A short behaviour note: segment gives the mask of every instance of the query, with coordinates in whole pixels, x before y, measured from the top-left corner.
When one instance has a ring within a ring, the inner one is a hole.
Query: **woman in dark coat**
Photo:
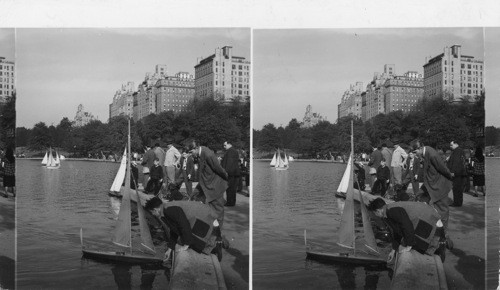
[[[6,151],[6,154],[2,164],[5,171],[4,174],[3,181],[5,190],[4,197],[8,197],[8,188],[12,188],[12,192],[14,197],[16,196],[15,183],[15,159],[12,148],[8,148]]]
[[[474,157],[472,158],[473,174],[474,196],[478,197],[477,191],[479,186],[481,188],[484,195],[484,197],[486,193],[485,184],[485,159],[483,153],[482,148],[478,147],[475,151]]]

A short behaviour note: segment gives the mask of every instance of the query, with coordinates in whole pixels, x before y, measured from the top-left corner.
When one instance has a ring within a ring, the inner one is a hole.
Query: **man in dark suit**
[[[447,229],[449,214],[449,201],[448,194],[452,188],[451,184],[452,174],[437,151],[430,146],[426,146],[419,140],[414,140],[412,143],[412,147],[414,151],[423,161],[423,181],[424,183],[421,189],[422,191],[419,200],[426,201],[436,209],[440,215],[444,225],[444,228]]]
[[[214,152],[205,146],[200,146],[196,140],[193,140],[191,144],[191,152],[193,156],[198,158],[198,190],[204,195],[205,203],[209,204],[213,211],[221,227],[223,222],[224,214],[224,207],[225,201],[223,197],[224,193],[228,187],[228,175],[219,162]]]
[[[450,206],[454,207],[458,207],[462,206],[463,200],[463,194],[465,186],[467,179],[467,173],[465,163],[466,162],[464,153],[462,149],[456,141],[450,141],[450,147],[452,151],[447,161],[448,168],[452,174],[453,192],[453,202]]]
[[[376,179],[377,170],[383,157],[381,153],[380,148],[374,147],[372,152],[370,156],[370,159],[368,165],[370,167],[369,172],[371,178],[369,179],[370,188],[373,188],[374,183]]]
[[[232,145],[231,141],[226,141],[223,145],[226,150],[223,158],[221,162],[222,167],[224,168],[228,175],[228,188],[226,192],[227,198],[227,202],[224,206],[235,206],[236,200],[236,194],[238,183],[239,178],[241,173],[239,163],[239,155],[236,149]]]

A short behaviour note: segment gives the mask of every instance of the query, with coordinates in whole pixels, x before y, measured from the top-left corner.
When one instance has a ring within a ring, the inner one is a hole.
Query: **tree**
[[[15,107],[16,97],[15,93],[11,96],[6,98],[6,102],[0,108],[0,146],[4,147],[8,147],[15,148],[15,131],[16,112]]]
[[[277,130],[277,129],[273,124],[269,123],[263,127],[263,128],[260,133],[260,139],[259,146],[258,150],[263,151],[274,151],[279,145],[280,141],[278,137]]]
[[[31,139],[28,146],[30,149],[37,150],[43,150],[51,146],[51,137],[48,128],[44,122],[40,122],[36,124],[35,124],[32,130]]]
[[[63,148],[67,150],[71,150],[71,140],[69,140],[71,135],[72,129],[72,122],[66,117],[64,117],[56,127],[55,142],[58,146]]]
[[[20,127],[16,128],[16,146],[19,147],[24,147],[28,146],[29,142],[31,138],[31,130],[24,127]]]

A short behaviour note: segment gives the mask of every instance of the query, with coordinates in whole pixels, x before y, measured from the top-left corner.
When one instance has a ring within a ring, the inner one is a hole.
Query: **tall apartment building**
[[[161,79],[167,77],[167,65],[157,64],[155,67],[155,72],[152,74],[148,73],[147,72],[143,82],[139,85],[136,94],[134,94],[134,111],[133,116],[136,121],[141,119],[149,115],[149,114],[156,113],[156,89],[155,84]]]
[[[312,110],[312,106],[310,105],[309,104],[306,108],[306,112],[303,118],[303,122],[301,124],[301,128],[308,128],[312,127],[322,121],[325,121],[326,119],[318,113],[313,113]]]
[[[4,103],[7,97],[12,96],[15,90],[14,88],[15,82],[15,62],[6,60],[5,57],[0,57],[0,103]]]
[[[338,119],[346,116],[355,116],[361,118],[362,116],[362,98],[361,94],[363,93],[363,82],[356,82],[356,84],[351,84],[350,89],[345,91],[342,97],[341,102],[338,106]]]
[[[94,117],[91,113],[87,112],[84,111],[84,108],[82,104],[81,103],[78,107],[77,112],[74,119],[73,124],[77,127],[85,126],[87,124],[96,119]]]
[[[250,61],[245,60],[245,57],[232,56],[232,47],[226,45],[225,47],[216,49],[214,54],[201,60],[195,67],[195,97],[201,98],[208,97],[212,97],[217,100],[228,102],[234,99],[248,100],[250,94]]]
[[[384,84],[387,79],[392,78],[395,74],[395,64],[385,64],[384,67],[384,72],[381,74],[376,72],[372,80],[366,87],[365,101],[365,106],[362,110],[362,117],[364,114],[365,118],[363,121],[366,121],[372,118],[381,113],[385,113]]]
[[[133,117],[134,99],[134,82],[127,82],[127,84],[122,85],[121,89],[116,92],[113,98],[113,102],[110,104],[109,113],[109,117],[110,119],[116,116],[124,115],[125,116]]]
[[[400,110],[406,113],[412,111],[415,107],[417,103],[423,96],[423,75],[414,71],[410,71],[401,76],[394,76],[386,80],[383,86],[384,100],[384,110],[386,114],[390,112]]]
[[[461,49],[461,45],[452,45],[454,46],[444,48],[444,52],[435,57],[426,59],[426,63],[424,66],[424,97],[440,97],[452,102],[460,101],[463,98],[472,99],[476,96],[480,95],[484,88],[484,77],[483,79],[484,63],[482,60],[477,60],[472,56],[462,55]]]
[[[162,79],[158,80],[155,86],[156,112],[157,113],[164,111],[171,111],[178,113],[186,110],[189,102],[192,100],[195,94],[195,81],[193,75],[186,72],[180,72],[173,76],[168,76]]]

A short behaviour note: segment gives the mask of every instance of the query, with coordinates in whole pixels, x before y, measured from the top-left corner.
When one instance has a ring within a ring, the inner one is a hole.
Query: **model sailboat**
[[[275,167],[277,159],[276,156],[276,152],[275,152],[270,164],[271,167]]]
[[[60,168],[60,163],[59,158],[56,151],[56,158],[54,158],[52,154],[52,150],[50,147],[49,153],[47,158],[47,162],[46,167],[48,169],[56,169]]]
[[[42,165],[46,165],[48,161],[48,153],[46,150],[46,152],[41,163]]]
[[[275,165],[275,169],[278,170],[287,170],[289,166],[288,165],[288,159],[286,158],[286,154],[285,152],[285,157],[284,161],[281,157],[281,153],[279,149],[278,148],[276,164]]]
[[[353,131],[353,125],[351,121],[351,152],[347,168],[344,174],[343,183],[340,184],[339,191],[345,188],[346,194],[345,206],[341,218],[337,244],[345,248],[347,251],[332,253],[313,251],[307,247],[307,240],[305,236],[307,258],[321,260],[331,262],[361,264],[382,264],[386,263],[385,259],[381,259],[368,215],[368,212],[363,201],[363,197],[360,191],[354,190],[353,183],[353,156],[354,152]],[[356,244],[355,224],[354,215],[355,217],[354,196],[357,193],[361,211],[363,226],[363,242],[361,247]]]
[[[117,250],[104,250],[85,248],[83,241],[83,234],[81,229],[81,235],[82,251],[85,256],[92,258],[121,262],[137,264],[163,263],[162,255],[155,250],[145,215],[145,211],[139,201],[137,205],[141,242],[135,245],[132,240],[131,219],[131,194],[133,194],[130,188],[130,174],[126,174],[125,186],[122,191],[123,196],[112,242],[120,248]],[[130,156],[128,158],[123,158],[127,161],[127,172],[130,172],[131,165]],[[130,155],[130,122],[129,120],[128,149],[128,154]],[[139,200],[138,192],[136,190],[136,198]]]

